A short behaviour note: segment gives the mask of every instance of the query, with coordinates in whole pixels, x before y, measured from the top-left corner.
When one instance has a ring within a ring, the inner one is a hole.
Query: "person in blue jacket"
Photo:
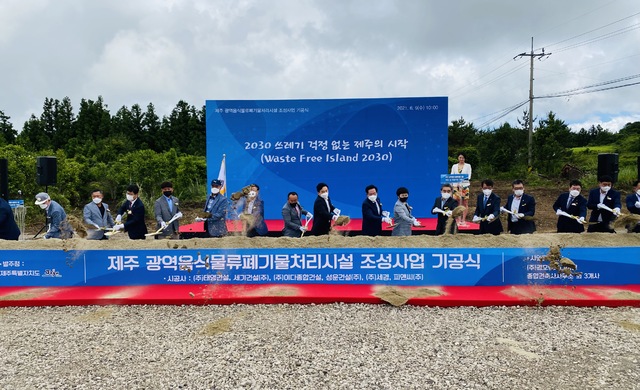
[[[226,196],[220,193],[223,184],[221,180],[215,179],[211,183],[211,194],[207,200],[203,211],[210,214],[207,218],[196,218],[196,221],[205,221],[205,228],[210,237],[222,237],[227,235],[228,231],[226,223],[226,217],[229,206],[229,201]]]

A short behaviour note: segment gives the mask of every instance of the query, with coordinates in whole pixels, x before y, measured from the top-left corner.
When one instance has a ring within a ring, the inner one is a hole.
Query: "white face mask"
[[[577,190],[571,190],[570,193],[571,196],[575,198],[575,197],[579,196],[580,192]]]
[[[251,191],[248,193],[248,197],[250,198],[254,198],[257,194],[255,191]]]
[[[368,199],[372,202],[375,202],[377,199],[377,195],[371,195],[369,197],[368,195]]]
[[[611,188],[610,186],[603,186],[605,187],[601,187],[601,188],[604,193],[608,192]]]
[[[46,203],[45,204],[41,204],[38,206],[42,209],[46,209],[47,208],[47,204]]]
[[[636,191],[636,193],[639,197],[640,196],[640,189]]]
[[[322,197],[324,199],[328,199],[329,195],[328,191],[319,195],[321,196],[319,197]]]
[[[99,198],[97,197],[92,199],[93,203],[98,204],[100,204],[102,202],[102,198]]]
[[[441,195],[442,198],[445,199],[445,200],[450,198],[451,197],[451,193],[446,192],[442,192]]]
[[[220,189],[216,187],[212,187],[211,189],[211,193],[214,194],[214,195],[219,193],[220,191]]]
[[[519,190],[514,190],[514,194],[519,197],[523,195],[524,191],[525,190],[523,190],[517,189]]]
[[[131,202],[133,202],[134,198],[134,195],[131,195],[127,194],[126,197],[127,200]]]
[[[483,189],[483,191],[484,195],[488,197],[489,196],[492,194],[492,190],[490,189]]]

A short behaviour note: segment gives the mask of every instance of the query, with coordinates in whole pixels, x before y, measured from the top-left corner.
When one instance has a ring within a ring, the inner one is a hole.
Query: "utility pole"
[[[534,63],[533,61],[535,57],[542,58],[542,57],[551,55],[551,53],[545,53],[543,47],[540,53],[534,53],[533,44],[533,36],[531,39],[531,49],[530,53],[524,52],[515,56],[514,59],[524,57],[530,57],[530,78],[529,101],[528,134],[528,168],[531,169],[532,167],[532,149],[533,127],[533,101],[534,97],[533,92],[533,75]]]

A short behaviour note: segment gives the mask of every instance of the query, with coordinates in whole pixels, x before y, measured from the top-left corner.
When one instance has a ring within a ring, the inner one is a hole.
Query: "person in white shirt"
[[[462,153],[458,153],[458,163],[452,165],[450,174],[468,174],[468,179],[457,183],[453,183],[454,188],[454,192],[453,196],[455,200],[457,200],[460,205],[465,207],[462,216],[457,218],[458,226],[465,226],[468,209],[468,200],[470,195],[469,193],[472,170],[471,165],[465,162],[467,157]]]

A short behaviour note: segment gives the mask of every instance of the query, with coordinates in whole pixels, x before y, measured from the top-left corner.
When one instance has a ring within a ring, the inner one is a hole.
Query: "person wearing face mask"
[[[260,187],[256,184],[250,184],[249,192],[247,194],[242,213],[244,215],[251,216],[245,220],[247,220],[246,235],[247,237],[266,236],[268,232],[268,229],[264,219],[264,203],[259,194]]]
[[[482,188],[482,194],[478,195],[476,208],[473,219],[473,222],[480,223],[480,234],[489,234],[498,235],[504,230],[501,222],[499,219],[501,198],[493,192],[493,181],[489,179],[486,179],[481,182]]]
[[[430,213],[439,215],[436,229],[436,235],[440,235],[445,234],[447,220],[451,216],[454,209],[458,206],[458,202],[452,197],[453,187],[449,184],[443,184],[441,187],[441,196],[436,198]],[[451,223],[450,233],[454,234],[457,228],[457,224]]]
[[[145,207],[143,203],[139,198],[139,187],[133,183],[126,188],[126,200],[119,209],[115,220],[116,224],[113,229],[116,230],[124,229],[124,231],[128,233],[129,238],[133,240],[144,239],[148,231],[145,222]],[[122,225],[122,216],[126,214],[126,221]]]
[[[410,236],[412,233],[412,226],[422,226],[412,214],[412,207],[408,204],[409,190],[404,187],[400,187],[395,191],[398,198],[394,206],[394,227],[392,232],[392,236]]]
[[[211,194],[207,200],[203,211],[211,215],[207,218],[196,218],[196,222],[205,221],[205,229],[210,237],[224,237],[229,233],[226,224],[226,217],[229,206],[229,202],[225,195],[220,193],[223,183],[221,180],[215,179],[211,181]]]
[[[553,204],[553,208],[558,216],[557,229],[557,233],[580,233],[584,232],[584,227],[587,210],[587,201],[584,197],[580,195],[581,187],[581,182],[578,180],[572,180],[569,184],[569,191],[561,194]],[[565,217],[564,212],[574,217]]]
[[[640,181],[636,180],[633,185],[633,192],[626,197],[626,205],[630,213],[635,214],[640,214]],[[628,226],[629,232],[640,233],[640,221],[633,226]]]
[[[314,219],[311,231],[309,232],[313,235],[324,235],[328,234],[331,228],[331,221],[337,219],[341,211],[332,204],[329,195],[328,185],[324,183],[318,183],[316,187],[318,195],[314,203]]]
[[[616,233],[611,224],[621,212],[621,199],[620,192],[612,189],[612,179],[609,175],[604,175],[599,178],[599,187],[590,190],[586,208],[592,210],[589,222],[599,222],[588,226],[587,232],[601,232]]]
[[[165,238],[174,239],[179,239],[179,219],[176,219],[167,226],[167,221],[169,221],[177,215],[181,216],[182,215],[179,209],[179,199],[173,196],[173,186],[171,182],[165,181],[160,184],[162,195],[154,202],[154,215],[157,223],[156,226],[156,230],[163,228],[162,232],[154,236],[155,239]]]
[[[114,220],[110,213],[109,206],[105,203],[103,203],[103,192],[98,189],[94,189],[91,193],[92,201],[84,206],[83,211],[83,215],[84,223],[89,226],[95,228],[87,230],[87,240],[105,240],[109,238],[104,234],[105,232],[104,228],[112,228],[114,225]]]
[[[507,213],[507,230],[512,234],[526,234],[533,233],[536,229],[535,222],[532,220],[527,220],[523,218],[526,216],[533,217],[535,214],[535,205],[536,205],[534,197],[524,193],[524,181],[517,179],[512,182],[512,194],[508,196],[507,202],[504,208],[507,210],[512,212],[511,214]]]
[[[47,193],[37,193],[35,204],[46,211],[47,220],[49,228],[43,237],[45,239],[55,238],[66,239],[72,238],[74,232],[67,220],[67,216],[64,210],[60,204],[52,200]]]
[[[389,212],[382,210],[382,204],[378,197],[378,188],[374,185],[368,185],[365,189],[366,197],[362,204],[362,235],[371,236],[377,236],[382,234],[382,223],[384,222],[389,224],[393,223],[389,217]]]

